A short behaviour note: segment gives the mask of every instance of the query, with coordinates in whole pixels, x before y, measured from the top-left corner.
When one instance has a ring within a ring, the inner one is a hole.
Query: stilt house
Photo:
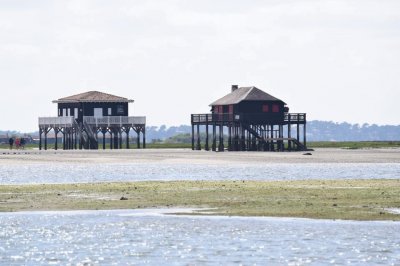
[[[192,149],[201,150],[200,127],[205,128],[205,149],[209,151],[209,127],[212,127],[212,151],[223,151],[226,144],[228,145],[228,150],[237,151],[272,151],[295,150],[306,150],[306,113],[289,113],[289,109],[285,102],[255,87],[240,87],[233,85],[230,93],[212,103],[210,114],[191,114],[192,134]],[[224,142],[224,135],[228,135],[227,143]],[[301,143],[301,139],[300,126],[303,130],[302,135],[303,139]],[[194,131],[197,126],[197,132]]]
[[[102,148],[106,149],[106,138],[109,137],[109,141],[110,149],[122,149],[123,134],[125,137],[125,142],[126,148],[129,148],[129,134],[132,129],[137,133],[137,144],[140,149],[140,133],[143,137],[143,148],[145,148],[145,131],[146,117],[138,117],[128,116],[129,103],[133,103],[133,101],[126,98],[96,91],[90,91],[56,100],[52,101],[57,104],[58,117],[39,117],[39,147],[41,150],[44,142],[44,149],[47,149],[47,134],[54,129],[55,139],[55,149],[58,149],[58,134],[62,134],[62,145],[63,149],[98,149],[99,145],[98,138],[100,132],[102,135]]]

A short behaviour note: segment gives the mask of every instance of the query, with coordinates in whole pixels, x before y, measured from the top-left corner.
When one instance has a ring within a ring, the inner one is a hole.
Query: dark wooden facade
[[[39,148],[47,149],[47,134],[53,129],[55,136],[55,149],[58,149],[58,135],[62,134],[62,149],[98,149],[99,145],[99,134],[102,134],[102,148],[106,149],[106,138],[109,137],[109,149],[122,149],[123,137],[125,140],[126,148],[130,148],[129,143],[129,135],[132,130],[137,134],[137,147],[141,149],[140,137],[143,136],[143,149],[146,145],[145,130],[146,117],[129,117],[129,105],[133,100],[104,93],[95,91],[88,92],[59,99],[52,102],[58,104],[58,117],[43,117],[39,118]]]
[[[306,143],[306,113],[288,113],[289,109],[283,101],[272,96],[262,91],[255,87],[240,87],[233,85],[231,93],[212,103],[211,106],[211,114],[191,114],[192,134],[192,150],[199,150],[202,148],[200,135],[200,128],[205,128],[205,142],[204,147],[206,150],[223,151],[226,145],[228,150],[235,151],[262,151],[307,150]],[[226,135],[227,139],[223,140]]]
[[[67,116],[73,116],[77,121],[82,122],[84,116],[90,117],[91,116],[95,116],[94,111],[96,109],[101,109],[101,117],[108,116],[128,116],[128,103],[126,102],[117,103],[107,102],[101,103],[103,102],[76,102],[66,103],[60,102],[62,103],[58,103],[58,117]]]

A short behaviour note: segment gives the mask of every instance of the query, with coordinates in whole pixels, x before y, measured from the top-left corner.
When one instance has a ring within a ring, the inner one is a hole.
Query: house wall
[[[95,108],[102,108],[102,116],[124,116],[128,116],[129,111],[127,102],[117,103],[100,103],[93,102],[89,103],[58,103],[58,116],[75,116],[81,122],[84,116],[94,116],[94,112]],[[109,108],[111,108],[111,114],[109,115]]]
[[[231,104],[232,108],[228,105],[218,106],[212,106],[212,113],[230,113],[237,114],[241,115],[241,120],[252,121],[279,122],[284,120],[284,115],[285,109],[283,101],[243,101],[238,104],[232,105]]]

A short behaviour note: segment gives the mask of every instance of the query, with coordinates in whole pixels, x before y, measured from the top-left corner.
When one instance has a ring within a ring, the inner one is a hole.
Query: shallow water
[[[383,178],[400,178],[400,164],[396,163],[310,163],[292,164],[280,163],[256,164],[252,165],[222,164],[213,165],[207,164],[155,163],[126,163],[122,164],[110,163],[95,164],[54,162],[45,164],[29,163],[18,165],[0,165],[0,184],[46,183],[100,182],[117,181],[171,180],[284,180],[307,179],[360,179]]]
[[[400,262],[400,222],[366,222],[274,218],[202,217],[160,215],[136,210],[113,211],[13,213],[0,213],[0,264],[7,265],[18,264],[87,264],[118,265],[124,264],[181,265],[227,265],[231,264],[292,265],[315,264],[394,265]]]

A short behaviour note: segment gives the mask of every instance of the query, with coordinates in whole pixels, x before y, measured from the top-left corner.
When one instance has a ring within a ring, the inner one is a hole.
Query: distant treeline
[[[344,122],[343,123],[339,123],[328,121],[318,121],[314,120],[307,123],[307,140],[310,141],[393,141],[400,140],[400,125],[384,125],[380,126],[375,124],[352,124]],[[146,130],[146,137],[150,140],[156,141],[179,142],[185,142],[187,136],[190,136],[192,126],[186,125],[167,127],[164,125],[160,127],[148,127]]]
[[[328,121],[314,121],[316,120],[307,122],[307,140],[310,141],[396,141],[400,140],[400,125],[384,125],[380,126],[375,124],[351,124],[346,122],[340,123]],[[168,127],[163,125],[159,127],[153,126],[146,127],[146,136],[147,142],[151,142],[156,143],[160,142],[177,143],[183,143],[190,142],[191,126],[189,125],[174,126]],[[0,131],[0,136],[4,137],[13,135],[16,136],[32,136],[32,138],[37,138],[39,132],[27,133],[23,133],[12,131]]]

